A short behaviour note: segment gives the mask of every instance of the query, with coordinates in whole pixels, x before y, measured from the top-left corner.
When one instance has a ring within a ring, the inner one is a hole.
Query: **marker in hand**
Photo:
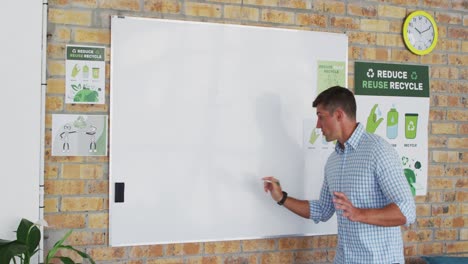
[[[262,177],[264,178],[260,179],[264,181],[264,188],[265,192],[271,192],[275,189],[281,189],[281,188],[280,184],[278,180],[271,176],[267,177]],[[276,188],[274,184],[278,185],[277,186]]]
[[[278,185],[279,186],[280,186],[280,182],[278,181],[274,181],[266,179],[261,179],[266,183],[274,183]]]

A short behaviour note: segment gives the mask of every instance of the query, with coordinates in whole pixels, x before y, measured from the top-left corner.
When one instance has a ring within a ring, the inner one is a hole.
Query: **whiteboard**
[[[302,199],[318,199],[323,176],[323,165],[328,155],[312,155],[304,149],[304,128],[315,125],[315,111],[311,105],[316,95],[317,73],[317,60],[347,62],[347,37],[343,34],[323,33],[259,27],[124,17],[113,17],[111,23],[110,176],[110,245],[115,246],[248,239],[300,235],[336,234],[336,219],[317,224],[310,220],[300,218],[277,204],[264,192],[261,177],[272,174],[280,178],[283,188],[292,196]],[[115,183],[125,183],[124,202],[116,202]]]
[[[28,1],[7,1],[2,3],[2,10],[21,10],[21,12],[4,12],[0,18],[0,35],[9,37],[0,42],[0,48],[3,52],[0,62],[0,68],[2,79],[2,85],[1,94],[3,99],[0,105],[0,112],[2,123],[0,131],[0,145],[2,149],[0,153],[1,180],[0,189],[0,239],[15,239],[17,227],[22,217],[35,222],[39,219],[39,183],[41,167],[41,87],[41,43],[42,21],[42,1],[30,0]]]

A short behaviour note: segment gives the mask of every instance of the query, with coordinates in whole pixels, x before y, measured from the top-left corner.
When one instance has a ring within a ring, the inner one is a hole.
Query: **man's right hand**
[[[288,195],[286,200],[283,206],[289,210],[302,217],[309,219],[310,217],[310,206],[308,200],[298,200]],[[283,198],[283,194],[281,186],[279,180],[272,176],[271,176],[261,178],[264,182],[264,188],[265,192],[270,192],[271,196],[274,201],[279,202]]]
[[[272,199],[277,202],[281,200],[283,196],[282,190],[279,180],[275,178],[272,176],[266,176],[268,177],[263,177],[262,179],[264,182],[264,188],[265,192],[270,192]]]

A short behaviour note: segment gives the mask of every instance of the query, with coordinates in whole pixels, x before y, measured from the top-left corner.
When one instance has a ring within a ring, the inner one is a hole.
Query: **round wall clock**
[[[435,47],[437,43],[438,35],[437,25],[435,21],[431,15],[424,11],[414,11],[405,19],[403,27],[403,36],[405,44],[410,51],[418,55],[425,55],[431,52]]]

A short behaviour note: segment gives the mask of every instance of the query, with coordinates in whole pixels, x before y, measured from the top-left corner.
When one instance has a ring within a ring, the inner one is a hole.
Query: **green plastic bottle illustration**
[[[387,114],[387,127],[386,132],[387,138],[391,139],[395,139],[398,135],[398,121],[399,115],[394,105],[392,105],[392,107]]]
[[[86,64],[85,66],[83,66],[82,70],[84,80],[85,78],[86,80],[89,76],[89,68]]]

